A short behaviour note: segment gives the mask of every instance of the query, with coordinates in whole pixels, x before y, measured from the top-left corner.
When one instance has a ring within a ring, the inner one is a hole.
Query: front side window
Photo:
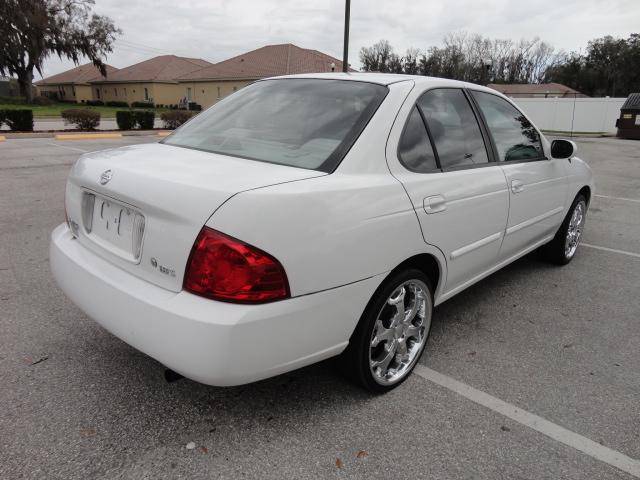
[[[259,81],[222,100],[196,117],[165,140],[164,143],[267,162],[329,172],[335,168],[358,137],[389,91],[385,86],[359,81],[312,79],[280,79]]]
[[[471,92],[484,116],[488,128],[492,136],[497,149],[500,161],[510,161],[536,159],[543,159],[544,155],[539,134],[535,128],[520,111],[507,101],[493,94],[476,91]]]
[[[489,160],[483,138],[477,120],[469,103],[462,90],[446,88],[427,91],[417,102],[425,117],[429,131],[437,152],[441,168],[445,169],[455,167],[468,166],[488,163]]]
[[[434,152],[430,143],[424,123],[417,107],[414,107],[409,117],[401,138],[399,144],[398,152],[400,159],[404,166],[413,171],[423,173],[430,172],[437,169]]]

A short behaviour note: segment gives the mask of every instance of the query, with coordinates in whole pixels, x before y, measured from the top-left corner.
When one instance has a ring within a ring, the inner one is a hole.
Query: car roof
[[[474,88],[485,89],[479,85],[461,81],[441,78],[416,75],[396,74],[372,72],[351,72],[347,73],[339,72],[324,73],[299,74],[271,77],[276,79],[295,78],[308,78],[361,81],[383,85],[389,85],[395,83],[406,81],[413,81],[417,84],[432,84],[432,86],[437,86],[465,88]]]

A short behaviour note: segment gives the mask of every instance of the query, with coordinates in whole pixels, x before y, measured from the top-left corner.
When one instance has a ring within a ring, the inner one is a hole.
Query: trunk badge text
[[[157,260],[153,257],[149,260],[153,268],[158,268],[159,271],[164,274],[169,276],[174,277],[176,276],[175,269],[172,269],[162,265],[159,265]]]
[[[100,177],[99,181],[101,185],[104,185],[110,181],[113,175],[112,169],[111,171],[110,169],[105,171],[100,175]]]

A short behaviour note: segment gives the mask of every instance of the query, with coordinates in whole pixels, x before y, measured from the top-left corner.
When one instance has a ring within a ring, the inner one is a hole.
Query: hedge
[[[141,111],[134,111],[134,117],[140,129],[147,130],[154,128],[155,112],[147,110]]]
[[[109,107],[125,107],[125,108],[129,106],[127,102],[123,101],[108,101],[104,104]]]
[[[0,110],[0,124],[6,123],[9,128],[14,131],[33,131],[33,114],[32,110],[22,109],[9,109],[5,110]]]
[[[93,106],[104,106],[104,102],[101,100],[87,100],[86,103],[86,105]]]
[[[201,111],[202,109],[201,105],[200,105],[195,102],[189,102],[188,105],[188,110],[193,111]]]
[[[135,119],[133,115],[133,111],[128,110],[124,111],[116,111],[116,120],[118,129],[123,130],[130,130],[134,128],[136,123]]]
[[[65,125],[72,124],[76,125],[78,129],[85,130],[94,130],[100,125],[100,113],[94,110],[86,109],[69,109],[61,112],[61,116],[65,121]]]
[[[132,108],[154,108],[154,104],[151,102],[141,102],[135,101],[137,102],[132,102],[131,105]]]
[[[195,115],[195,112],[188,111],[182,110],[173,110],[169,111],[161,112],[160,117],[163,122],[164,128],[169,129],[174,129],[179,127],[193,116]]]
[[[142,111],[126,110],[124,111],[116,111],[116,120],[119,130],[130,130],[137,127],[145,130],[154,128],[155,112],[147,110]]]

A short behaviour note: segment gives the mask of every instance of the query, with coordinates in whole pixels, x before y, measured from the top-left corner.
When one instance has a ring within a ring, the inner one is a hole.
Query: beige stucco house
[[[92,82],[93,98],[97,100],[108,101],[124,101],[128,103],[137,102],[149,102],[159,105],[171,105],[178,104],[182,96],[184,96],[183,89],[178,83],[177,78],[182,75],[211,66],[210,62],[200,59],[180,57],[173,55],[162,55],[130,66],[119,70],[107,78]]]
[[[205,60],[167,55],[155,57],[119,70],[111,67],[107,77],[85,78],[81,84],[64,83],[59,80],[75,78],[73,72],[88,66],[79,67],[37,82],[37,86],[42,92],[53,91],[61,92],[59,98],[81,102],[89,100],[136,102],[149,102],[158,105],[177,105],[184,101],[197,103],[205,108],[241,88],[259,79],[278,75],[342,71],[342,61],[316,50],[302,48],[289,43],[262,47],[214,64]]]
[[[191,72],[181,76],[178,80],[183,89],[182,95],[206,108],[226,96],[256,80],[267,77],[291,74],[342,71],[342,62],[335,58],[315,50],[302,48],[292,44],[270,45],[244,53],[202,69]]]
[[[107,77],[103,77],[100,72],[91,62],[41,80],[34,83],[38,95],[54,98],[64,101],[74,101],[80,103],[93,99],[91,81],[105,79],[119,70],[111,65],[106,65]]]

